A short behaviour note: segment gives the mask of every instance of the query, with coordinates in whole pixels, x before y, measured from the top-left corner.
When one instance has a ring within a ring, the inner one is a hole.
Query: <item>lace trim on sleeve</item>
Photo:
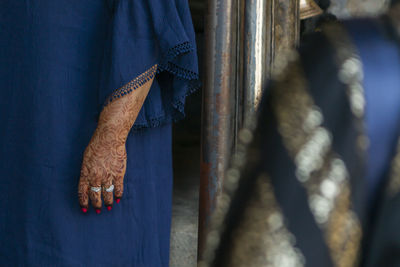
[[[157,72],[157,67],[158,65],[156,64],[146,71],[122,87],[114,91],[109,98],[105,101],[105,106],[112,102],[113,101],[122,97],[128,94],[142,86],[153,79],[155,76]]]
[[[179,56],[193,52],[195,52],[195,47],[189,42],[184,42],[171,48],[163,55],[158,63],[139,76],[120,88],[114,91],[106,100],[104,106],[108,105],[109,103],[122,97],[130,93],[134,90],[142,86],[147,82],[154,78],[158,73],[167,72],[173,75],[177,79],[181,79],[186,80],[186,91],[182,94],[174,96],[170,103],[173,108],[170,114],[165,114],[153,117],[147,118],[143,121],[136,121],[132,128],[135,131],[139,131],[148,128],[152,128],[181,120],[184,116],[185,98],[196,91],[197,91],[201,84],[198,73],[179,65],[176,61]]]

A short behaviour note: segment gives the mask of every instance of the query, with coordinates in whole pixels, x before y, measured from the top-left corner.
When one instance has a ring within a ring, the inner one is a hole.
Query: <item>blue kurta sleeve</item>
[[[195,36],[189,8],[187,0],[114,0],[112,8],[112,16],[109,30],[109,38],[104,55],[102,77],[99,95],[99,104],[103,106],[137,88],[154,76],[155,80],[141,111],[133,127],[134,130],[171,123],[184,117],[184,105],[186,96],[197,89],[199,84]]]

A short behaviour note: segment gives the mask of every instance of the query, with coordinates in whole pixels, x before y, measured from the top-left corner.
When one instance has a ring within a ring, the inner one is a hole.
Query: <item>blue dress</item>
[[[0,8],[0,191],[0,266],[168,266],[172,184],[171,123],[183,117],[185,97],[198,87],[198,75],[194,33],[187,0],[1,0]],[[80,211],[77,195],[77,189],[83,153],[95,129],[102,107],[120,93],[118,89],[129,83],[135,88],[135,79],[157,64],[158,72],[150,92],[127,140],[128,158],[124,197],[110,212],[104,210],[100,216],[91,210],[86,215]]]
[[[389,37],[387,31],[384,26],[371,19],[359,19],[346,22],[346,26],[349,31],[358,50],[363,63],[364,79],[364,87],[366,102],[366,128],[370,143],[368,153],[367,174],[366,176],[370,205],[375,201],[380,189],[384,184],[387,177],[387,170],[390,166],[396,147],[396,143],[399,136],[400,107],[399,103],[400,99],[400,92],[399,88],[400,80],[400,59],[399,44]]]

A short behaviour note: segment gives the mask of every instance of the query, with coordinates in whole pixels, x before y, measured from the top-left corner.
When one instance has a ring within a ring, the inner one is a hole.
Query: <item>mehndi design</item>
[[[80,205],[83,212],[87,212],[90,200],[97,213],[101,213],[102,202],[102,198],[108,210],[112,209],[115,194],[117,204],[123,195],[123,182],[126,169],[127,154],[125,145],[127,137],[142,107],[154,79],[154,74],[149,79],[134,90],[111,102],[106,105],[101,113],[97,128],[91,140],[84,153],[78,192]],[[103,190],[90,190],[99,186]],[[109,192],[110,187],[114,186],[114,192]],[[150,70],[156,69],[157,65],[151,68]]]

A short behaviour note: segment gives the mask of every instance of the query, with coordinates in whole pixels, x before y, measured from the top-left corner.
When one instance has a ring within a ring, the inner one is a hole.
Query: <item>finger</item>
[[[113,201],[113,186],[111,178],[110,180],[103,184],[103,188],[102,192],[103,196],[103,200],[105,205],[109,211],[112,209]]]
[[[119,203],[121,198],[122,198],[124,189],[123,180],[124,180],[124,176],[120,175],[122,176],[119,176],[115,177],[114,182],[114,187],[115,185],[114,191],[116,202],[117,203]]]
[[[102,203],[101,196],[101,184],[90,184],[89,196],[91,201],[92,206],[95,208],[97,214],[100,214],[101,212]]]
[[[86,176],[85,176],[83,170],[79,181],[78,190],[78,194],[79,202],[82,212],[86,213],[88,211],[89,201],[89,183]]]

